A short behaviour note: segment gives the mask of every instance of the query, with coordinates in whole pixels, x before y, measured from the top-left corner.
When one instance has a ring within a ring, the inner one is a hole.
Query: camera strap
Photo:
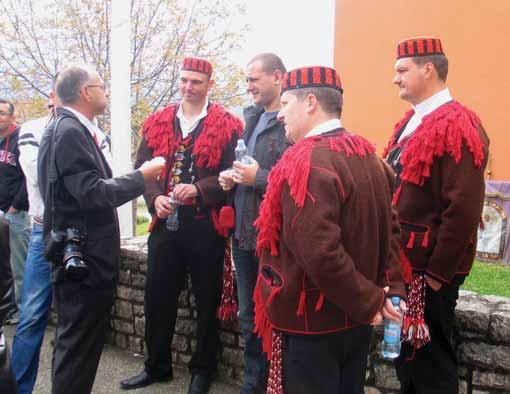
[[[51,132],[50,146],[48,166],[48,188],[50,203],[49,210],[50,208],[51,228],[54,232],[55,218],[55,211],[56,213],[55,205],[54,192],[56,183],[58,179],[58,172],[56,164],[56,153],[55,149],[56,143],[56,137],[57,131],[61,121],[70,116],[62,115],[64,116],[59,116],[53,124],[53,129]]]

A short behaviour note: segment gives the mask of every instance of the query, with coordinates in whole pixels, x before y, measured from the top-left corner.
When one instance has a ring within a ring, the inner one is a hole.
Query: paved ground
[[[133,393],[134,394],[186,394],[190,377],[186,370],[178,369],[174,370],[174,380],[169,383],[159,383],[146,388],[130,391],[124,391],[119,389],[119,382],[120,380],[133,375],[141,371],[143,364],[143,358],[135,356],[127,351],[121,350],[112,346],[106,346],[102,356],[93,390],[93,394]],[[51,388],[50,377],[51,371],[51,358],[52,348],[49,342],[55,333],[53,327],[49,327],[46,334],[41,354],[39,374],[33,394],[51,394]],[[235,386],[226,384],[222,382],[215,382],[211,389],[210,394],[235,394],[239,393],[239,388]],[[6,326],[5,332],[10,345],[12,344],[12,337],[14,333],[14,327]]]

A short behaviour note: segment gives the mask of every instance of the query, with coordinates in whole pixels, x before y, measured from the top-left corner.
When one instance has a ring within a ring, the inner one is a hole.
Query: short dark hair
[[[436,69],[439,79],[446,83],[448,72],[448,60],[446,56],[442,55],[430,55],[432,56],[427,56],[413,57],[414,64],[421,66],[427,63],[432,63]]]
[[[13,103],[5,99],[0,99],[0,104],[7,104],[9,109],[9,114],[12,115],[14,114],[15,108]]]
[[[79,99],[80,95],[80,90],[85,83],[91,78],[91,70],[84,66],[71,66],[66,68],[60,72],[56,80],[55,89],[58,97],[63,105],[76,103]]]
[[[253,57],[248,63],[249,65],[257,61],[260,61],[262,65],[262,70],[267,74],[271,74],[275,71],[280,70],[284,74],[286,73],[286,69],[280,57],[273,53],[262,53]]]
[[[294,89],[288,92],[295,94],[298,100],[302,100],[309,94],[314,95],[319,103],[324,112],[328,114],[338,116],[339,119],[341,116],[343,104],[343,94],[338,90],[333,88],[327,87],[308,87],[310,88]]]

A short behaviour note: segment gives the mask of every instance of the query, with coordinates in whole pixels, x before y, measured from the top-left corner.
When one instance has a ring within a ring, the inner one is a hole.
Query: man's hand
[[[187,199],[192,198],[198,196],[198,191],[196,186],[192,184],[179,184],[177,185],[176,185],[173,191],[174,193],[174,197],[176,200],[181,202]]]
[[[7,213],[11,214],[15,214],[18,210],[11,206],[8,210]]]
[[[175,209],[175,208],[169,201],[169,197],[162,195],[156,197],[154,201],[154,207],[158,218],[163,219],[174,213]]]
[[[425,278],[429,286],[435,291],[439,291],[442,286],[442,283],[435,279],[427,275],[425,275]]]
[[[382,324],[383,320],[386,319],[392,320],[397,322],[401,321],[403,317],[403,313],[407,310],[407,307],[405,301],[401,300],[399,305],[401,313],[394,308],[390,298],[386,298],[385,302],[382,307],[381,311],[377,312],[377,313],[372,320],[371,325],[378,325]],[[386,287],[382,290],[387,294],[389,290],[389,287]]]
[[[223,191],[227,191],[231,190],[234,186],[233,173],[233,169],[229,169],[224,171],[220,172],[218,179],[219,184]]]
[[[161,157],[156,157],[151,160],[144,162],[139,169],[140,170],[145,181],[150,180],[157,180],[160,175],[165,165],[165,159]]]
[[[233,175],[233,179],[235,183],[247,185],[255,185],[256,175],[259,165],[257,161],[251,158],[252,162],[249,164],[243,164],[240,162],[236,161],[233,163],[233,167],[235,170],[235,174]]]

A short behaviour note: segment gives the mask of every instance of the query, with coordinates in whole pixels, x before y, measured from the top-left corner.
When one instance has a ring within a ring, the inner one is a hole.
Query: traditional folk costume
[[[144,197],[153,219],[150,227],[151,233],[148,240],[148,269],[145,293],[145,337],[148,355],[145,365],[146,372],[156,379],[171,375],[171,344],[175,328],[179,294],[184,285],[186,271],[190,273],[193,292],[196,298],[198,309],[197,346],[190,363],[192,373],[211,375],[216,369],[216,355],[219,342],[217,316],[226,319],[235,317],[236,312],[231,265],[230,244],[225,240],[234,223],[232,208],[228,212],[223,208],[226,197],[218,182],[218,174],[232,165],[236,140],[242,133],[242,122],[217,104],[207,102],[197,125],[189,130],[189,134],[183,136],[182,111],[178,102],[148,117],[142,129],[143,140],[138,151],[136,166],[154,157],[161,156],[167,159],[167,164],[158,182],[148,183]],[[198,196],[183,202],[179,207],[179,230],[172,232],[166,229],[165,219],[158,219],[154,207],[156,197],[170,194],[179,183],[196,185]],[[182,68],[211,76],[212,66],[207,60],[193,58],[186,58]],[[225,280],[220,308],[220,297],[222,286],[222,272]]]
[[[481,215],[484,196],[484,170],[487,162],[489,141],[477,115],[466,107],[451,98],[446,88],[419,104],[398,122],[385,153],[388,162],[397,173],[397,187],[394,197],[394,204],[398,212],[401,228],[401,251],[406,281],[409,285],[408,311],[404,320],[403,335],[407,342],[397,363],[397,371],[402,384],[402,393],[458,393],[458,383],[455,352],[451,340],[456,302],[459,288],[470,271],[476,250],[476,234]],[[398,46],[397,58],[437,55],[445,56],[439,39],[427,38],[416,38],[402,41]],[[443,283],[437,293],[426,284],[425,274]]]
[[[371,331],[370,322],[381,309],[386,298],[383,287],[390,286],[390,294],[403,297],[405,293],[398,255],[398,224],[391,204],[394,176],[390,168],[375,155],[373,145],[341,127],[339,119],[334,119],[320,126],[287,150],[269,175],[268,188],[256,225],[259,231],[257,247],[261,260],[260,272],[254,296],[255,301],[256,331],[261,337],[271,363],[267,393],[289,394],[304,393],[363,393],[367,356]],[[335,70],[323,67],[297,69],[286,74],[283,83],[283,91],[314,86],[341,90],[340,80]]]

